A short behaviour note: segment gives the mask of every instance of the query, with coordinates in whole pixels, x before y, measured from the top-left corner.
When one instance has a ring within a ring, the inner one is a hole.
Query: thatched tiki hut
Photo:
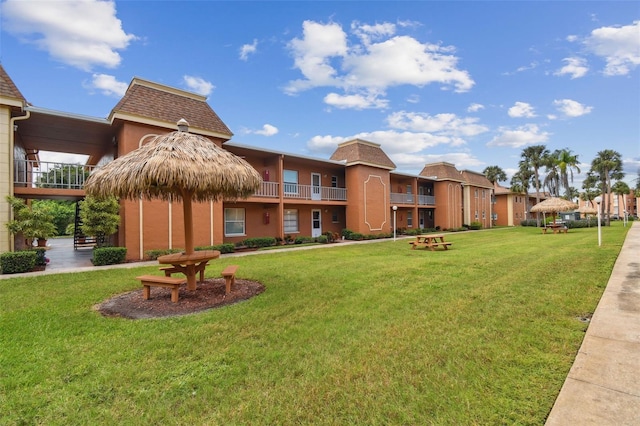
[[[185,242],[185,252],[189,254],[194,252],[192,210],[192,202],[217,201],[224,199],[246,198],[257,190],[261,183],[261,176],[249,163],[216,145],[208,139],[188,132],[188,123],[183,118],[178,124],[179,131],[157,136],[141,147],[118,158],[97,170],[89,178],[85,186],[87,194],[98,197],[103,197],[111,195],[121,198],[135,200],[140,198],[182,201],[184,216]]]
[[[537,204],[530,209],[530,212],[542,212],[551,213],[555,223],[555,218],[558,212],[566,211],[570,211],[578,208],[578,204],[563,198],[553,197],[545,200]]]

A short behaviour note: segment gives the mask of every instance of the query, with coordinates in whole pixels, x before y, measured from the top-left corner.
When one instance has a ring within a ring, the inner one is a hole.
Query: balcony
[[[347,201],[346,188],[329,187],[284,183],[284,198],[287,199],[324,201]]]
[[[346,201],[346,188],[324,187],[288,183],[284,183],[284,198],[289,199],[323,201]],[[261,186],[253,195],[254,197],[273,198],[278,198],[280,184],[276,182],[262,182]]]
[[[87,165],[46,162],[31,160],[16,160],[14,163],[14,186],[25,188],[43,188],[73,190],[82,190],[86,180],[96,167]]]
[[[391,204],[404,204],[413,205],[417,196],[417,204],[420,206],[435,205],[435,197],[428,195],[421,195],[415,196],[414,194],[396,193],[390,193],[390,200]]]

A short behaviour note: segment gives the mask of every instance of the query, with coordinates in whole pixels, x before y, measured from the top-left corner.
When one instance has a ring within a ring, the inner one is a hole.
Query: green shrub
[[[477,221],[474,221],[473,223],[472,221],[468,227],[468,228],[472,230],[478,230],[482,229],[482,223]]]
[[[35,249],[31,249],[36,252],[36,257],[35,266],[46,266],[46,258],[45,253],[46,255],[46,250],[43,248],[33,248]]]
[[[253,238],[249,238],[242,241],[242,245],[251,248],[257,248],[274,246],[276,243],[276,239],[273,237],[257,237]]]
[[[307,236],[299,236],[295,238],[295,244],[303,244],[312,243],[314,242],[314,238]]]
[[[25,251],[11,252],[4,253],[0,255],[0,269],[2,270],[2,274],[9,274],[29,272],[33,270],[36,264],[36,260],[37,254],[35,250],[23,250]]]
[[[228,253],[232,253],[235,251],[235,247],[233,243],[223,243],[223,244],[207,246],[203,246],[195,247],[194,251],[215,250],[220,251],[221,254]]]
[[[330,241],[329,240],[327,236],[327,235],[323,235],[316,237],[315,241],[322,244],[326,244]]]
[[[354,232],[348,229],[343,229],[341,233],[342,237],[344,237],[344,239],[352,239],[351,236],[353,233]]]
[[[93,253],[93,259],[92,261],[95,266],[99,266],[117,264],[124,263],[126,255],[127,249],[124,247],[102,247],[98,248],[94,248]]]
[[[175,248],[173,249],[158,249],[145,251],[145,257],[151,260],[157,260],[158,257],[170,254],[182,252],[184,250]]]

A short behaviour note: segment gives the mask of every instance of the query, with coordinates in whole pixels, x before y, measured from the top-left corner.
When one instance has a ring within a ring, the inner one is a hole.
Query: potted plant
[[[27,241],[27,246],[30,247],[34,238],[38,240],[38,246],[42,247],[46,246],[46,240],[56,234],[56,228],[53,222],[53,216],[47,208],[40,208],[37,206],[28,206],[24,200],[16,197],[9,196],[5,197],[13,209],[14,213],[14,219],[5,224],[9,230],[13,235],[22,234]]]

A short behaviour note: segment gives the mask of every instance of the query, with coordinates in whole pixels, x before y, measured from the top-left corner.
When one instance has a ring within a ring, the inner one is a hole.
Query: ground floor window
[[[294,209],[286,209],[284,212],[284,233],[290,233],[299,232],[298,210]]]
[[[334,223],[338,223],[339,221],[339,214],[338,209],[333,209],[332,212],[332,222]]]
[[[412,211],[408,211],[407,214],[407,227],[411,228],[412,226],[413,228],[413,216]]]
[[[225,236],[232,236],[245,235],[245,208],[225,208],[224,210]]]

